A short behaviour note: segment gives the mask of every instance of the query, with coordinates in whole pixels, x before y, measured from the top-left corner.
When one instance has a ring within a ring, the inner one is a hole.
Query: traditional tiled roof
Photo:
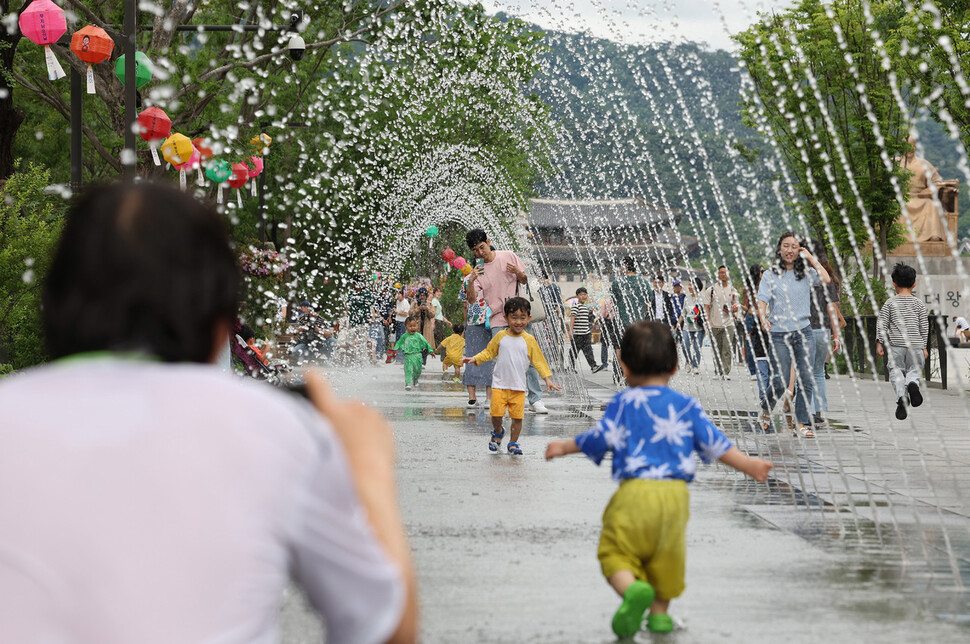
[[[640,199],[625,199],[576,201],[533,199],[528,216],[528,226],[536,228],[567,228],[602,229],[643,227],[659,229],[674,226],[680,221],[681,213],[678,209],[666,210],[647,203]]]

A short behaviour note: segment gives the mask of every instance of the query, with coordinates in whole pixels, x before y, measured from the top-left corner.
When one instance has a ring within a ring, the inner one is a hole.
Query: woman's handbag
[[[546,321],[547,315],[542,299],[539,295],[539,290],[540,286],[537,280],[529,276],[525,285],[525,295],[520,295],[520,284],[516,283],[516,296],[523,297],[529,301],[531,306],[531,323]]]

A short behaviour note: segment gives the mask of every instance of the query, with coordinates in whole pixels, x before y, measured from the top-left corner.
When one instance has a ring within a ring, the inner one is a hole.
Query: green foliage
[[[36,164],[18,165],[17,171],[0,186],[0,295],[0,362],[7,364],[7,369],[19,369],[43,362],[47,358],[40,330],[40,292],[59,233],[63,211],[62,199],[45,194],[45,190],[50,180],[50,172]]]
[[[794,205],[819,237],[845,255],[872,238],[864,221],[867,216],[883,254],[903,241],[896,224],[900,208],[892,185],[907,186],[908,173],[890,160],[903,154],[909,127],[909,116],[901,111],[891,91],[890,70],[885,68],[878,46],[880,33],[899,21],[898,3],[872,2],[873,23],[867,21],[863,5],[855,0],[837,0],[826,4],[818,0],[801,0],[785,12],[762,16],[762,20],[734,38],[740,46],[740,56],[755,88],[742,105],[744,117],[776,142],[792,172],[801,199]]]

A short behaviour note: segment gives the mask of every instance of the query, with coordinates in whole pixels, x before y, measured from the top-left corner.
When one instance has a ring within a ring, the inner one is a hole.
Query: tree
[[[890,69],[885,68],[878,37],[898,22],[901,13],[897,2],[870,2],[873,22],[867,20],[864,6],[856,0],[802,0],[783,13],[762,16],[761,21],[735,37],[753,89],[741,106],[748,123],[773,140],[789,167],[800,199],[792,205],[821,239],[844,255],[853,254],[862,266],[860,250],[870,240],[881,257],[903,240],[896,219],[900,217],[901,186],[907,186],[908,175],[894,160],[903,154],[910,121],[891,92]],[[874,276],[879,277],[882,261],[873,262]]]
[[[48,171],[33,163],[17,170],[4,182],[0,182],[0,295],[0,373],[10,369],[20,369],[43,361],[46,357],[39,321],[41,284],[47,271],[55,243],[59,235],[63,204],[60,198],[45,194],[44,190],[50,179]]]

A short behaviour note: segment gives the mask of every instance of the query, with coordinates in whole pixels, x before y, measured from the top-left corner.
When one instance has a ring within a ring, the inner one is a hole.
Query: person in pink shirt
[[[503,311],[505,300],[518,295],[520,286],[527,283],[525,264],[514,252],[495,250],[483,229],[472,229],[466,235],[466,244],[476,257],[473,270],[469,275],[467,292],[469,298],[475,299],[480,290],[491,312],[490,323],[492,338],[509,327]],[[542,390],[538,372],[530,366],[527,376],[528,393],[527,398],[531,408],[535,413],[546,414],[548,410],[542,400]]]

